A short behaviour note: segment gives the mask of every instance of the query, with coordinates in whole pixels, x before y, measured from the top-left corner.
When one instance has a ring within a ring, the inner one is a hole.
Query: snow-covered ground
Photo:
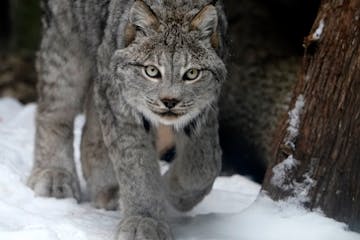
[[[88,203],[77,204],[73,199],[60,200],[35,197],[32,191],[25,185],[26,179],[30,171],[33,159],[34,121],[35,103],[24,106],[12,99],[0,99],[0,240],[110,240],[114,238],[115,229],[121,217],[121,212],[97,210]],[[276,203],[264,196],[257,198],[260,186],[241,176],[219,177],[215,183],[213,190],[207,198],[192,211],[186,214],[173,216],[171,222],[176,239],[191,240],[209,240],[214,239],[241,240],[360,240],[360,235],[347,230],[345,225],[325,217],[320,213],[309,212],[301,208],[286,202]],[[76,158],[79,158],[78,144],[84,118],[79,117],[76,122],[75,134]]]

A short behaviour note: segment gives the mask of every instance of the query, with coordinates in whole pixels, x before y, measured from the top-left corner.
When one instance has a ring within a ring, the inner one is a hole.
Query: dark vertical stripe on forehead
[[[190,57],[187,51],[185,52],[184,52],[185,66],[183,67],[188,67]]]
[[[161,59],[161,54],[158,56],[156,56],[157,64],[160,66],[162,66]]]
[[[174,65],[175,63],[176,65],[175,60],[175,53],[176,51],[175,46],[173,50],[172,49],[171,58],[171,83],[174,83],[175,75],[174,68],[175,70]]]

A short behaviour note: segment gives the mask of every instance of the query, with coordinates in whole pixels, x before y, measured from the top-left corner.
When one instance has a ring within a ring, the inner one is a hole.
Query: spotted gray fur
[[[188,1],[182,0],[49,0],[43,2],[45,13],[43,20],[44,32],[40,50],[38,54],[37,67],[40,81],[38,87],[39,94],[35,154],[35,162],[28,183],[37,195],[60,198],[73,197],[80,201],[79,186],[73,159],[73,124],[75,115],[85,109],[87,121],[84,128],[81,146],[82,167],[87,183],[91,200],[97,208],[115,209],[119,203],[124,216],[119,226],[117,239],[173,239],[167,220],[166,211],[167,203],[182,211],[190,210],[209,192],[221,166],[221,151],[218,138],[218,99],[226,74],[224,59],[226,52],[224,37],[227,25],[221,1],[199,0]],[[156,130],[159,125],[167,125],[173,129],[177,151],[175,160],[164,176],[160,175],[155,146]],[[163,116],[164,105],[161,99],[178,99],[173,111],[179,115]],[[185,82],[182,75],[190,68],[201,69],[201,74],[195,82]],[[149,79],[144,72],[144,66],[154,65],[161,71],[161,78]],[[149,124],[144,128],[144,120]]]

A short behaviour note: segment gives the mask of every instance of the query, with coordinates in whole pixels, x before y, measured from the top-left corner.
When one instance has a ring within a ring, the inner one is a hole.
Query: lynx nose
[[[171,109],[175,107],[180,101],[178,99],[174,99],[164,98],[165,99],[161,99],[161,102],[169,109]]]

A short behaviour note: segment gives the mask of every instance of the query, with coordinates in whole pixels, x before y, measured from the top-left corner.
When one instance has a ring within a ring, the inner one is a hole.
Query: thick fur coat
[[[39,104],[37,116],[35,163],[28,182],[37,195],[61,198],[72,197],[80,200],[80,192],[73,159],[73,124],[76,114],[85,109],[86,119],[81,146],[82,168],[87,181],[90,197],[95,206],[112,210],[120,204],[125,217],[120,224],[117,239],[173,239],[166,218],[167,203],[182,211],[189,210],[202,200],[209,191],[221,167],[221,152],[218,136],[218,109],[217,104],[222,84],[226,78],[224,38],[227,26],[221,1],[197,0],[191,1],[175,0],[49,0],[44,2],[45,14],[43,20],[44,32],[37,63],[39,75]],[[164,176],[160,175],[156,147],[157,129],[164,126],[170,129],[176,146],[175,160]]]

